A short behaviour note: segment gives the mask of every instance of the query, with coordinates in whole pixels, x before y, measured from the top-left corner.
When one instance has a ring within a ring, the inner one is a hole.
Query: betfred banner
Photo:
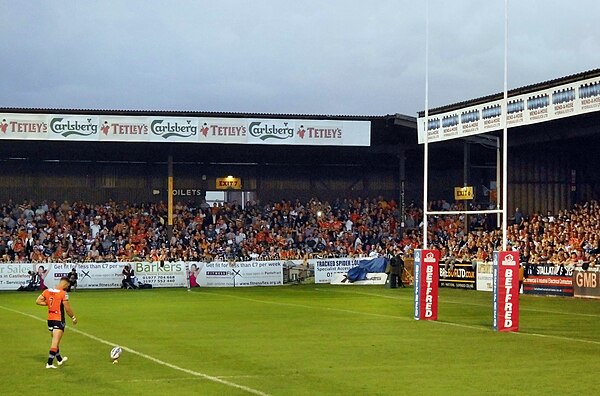
[[[20,113],[0,113],[0,139],[25,140],[51,140],[127,142],[175,142],[225,144],[294,145],[323,146],[370,146],[371,125],[370,121],[356,120],[314,120],[259,118],[166,117],[146,115],[142,116],[130,115],[126,116],[113,114],[99,115],[91,115]]]
[[[511,331],[514,332],[518,331],[519,307],[519,253],[511,251],[493,252],[494,277],[493,290],[493,328],[497,331],[507,332]]]
[[[596,267],[594,270],[588,269],[589,270],[577,269],[573,270],[573,282],[574,296],[580,298],[589,298],[600,299],[600,272]]]
[[[199,287],[238,287],[261,286],[274,286],[283,285],[283,261],[252,261],[248,262],[224,262],[194,263],[198,266],[194,276]]]
[[[437,250],[432,250],[416,249],[414,255],[414,316],[415,320],[437,320],[438,316],[438,309],[439,253]]]

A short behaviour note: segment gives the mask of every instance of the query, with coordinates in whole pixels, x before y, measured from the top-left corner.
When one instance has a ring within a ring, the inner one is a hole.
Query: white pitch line
[[[511,334],[517,336],[529,336],[541,338],[555,339],[559,340],[586,343],[594,345],[600,345],[600,342],[592,340],[571,338],[562,336],[551,335],[547,335],[536,333],[517,331],[519,332],[506,332],[506,334]],[[484,330],[486,331],[491,330],[491,326],[489,327],[462,324],[458,323],[442,321],[427,321],[433,324],[450,326],[469,329],[480,330]]]
[[[116,383],[134,383],[153,382],[161,382],[188,381],[191,379],[187,378],[149,378],[147,379],[131,379],[115,380],[111,382]]]
[[[133,379],[115,380],[111,382],[117,383],[134,382],[132,383],[153,382],[166,382],[185,381],[189,381],[189,378],[180,378],[155,378],[137,379]],[[221,379],[244,378],[261,378],[266,377],[263,375],[224,375],[220,376],[215,377]],[[285,375],[277,375],[282,377]],[[273,377],[272,375],[268,377]]]
[[[130,353],[141,357],[163,366],[179,371],[214,382],[244,391],[251,394],[262,396],[271,396],[264,392],[242,385],[200,372],[195,371],[183,368],[156,358],[125,346],[121,346],[122,349]],[[118,344],[100,338],[70,326],[69,331],[79,334],[98,342],[112,347]],[[0,305],[2,309],[34,319],[45,323],[45,320],[33,315],[6,307]]]
[[[223,293],[219,293],[217,294],[233,298],[267,304],[296,307],[311,309],[321,309],[330,311],[363,315],[385,318],[389,318],[410,321],[415,321],[412,317],[408,317],[364,312],[338,308],[324,307],[287,303],[249,298]],[[600,345],[600,341],[566,337],[519,331],[520,332],[511,332],[511,334],[517,335],[538,337],[584,343],[595,345]],[[468,325],[450,322],[438,321],[428,321],[436,324],[477,330],[482,331],[490,331],[491,327]]]

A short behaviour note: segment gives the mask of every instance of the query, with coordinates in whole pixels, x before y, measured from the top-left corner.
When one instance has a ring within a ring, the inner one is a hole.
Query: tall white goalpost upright
[[[507,206],[508,176],[507,172],[508,164],[508,127],[507,123],[508,83],[507,84],[508,76],[508,0],[505,0],[504,15],[504,68],[503,91],[503,119],[504,117],[503,128],[502,145],[503,149],[502,158],[502,198],[500,207],[502,208],[502,250],[507,251]],[[498,187],[498,180],[497,182],[497,189]]]
[[[502,163],[502,198],[501,202],[502,214],[502,252],[494,251],[493,258],[493,326],[494,331],[511,332],[518,332],[519,320],[519,277],[520,267],[519,252],[507,252],[508,228],[508,175],[507,171],[508,167],[508,72],[508,0],[505,0],[504,9],[504,81],[502,106],[503,110]]]
[[[437,320],[438,316],[438,296],[439,274],[439,260],[440,256],[438,251],[427,249],[427,238],[428,206],[427,202],[428,192],[428,141],[427,136],[429,76],[428,64],[429,28],[429,0],[426,0],[425,59],[425,124],[424,128],[425,132],[424,147],[424,181],[423,204],[423,241],[422,245],[423,249],[416,249],[414,253],[414,320]]]
[[[424,165],[423,174],[424,178],[423,199],[422,250],[415,251],[415,263],[422,263],[424,253],[434,252],[428,249],[428,215],[474,214],[500,214],[502,219],[502,252],[494,252],[493,329],[500,331],[518,331],[518,288],[515,294],[512,288],[514,284],[518,285],[519,262],[517,254],[506,254],[508,234],[507,217],[508,161],[508,133],[507,129],[508,91],[508,0],[504,0],[504,68],[502,108],[503,116],[502,145],[502,180],[496,180],[496,188],[502,188],[502,194],[496,194],[498,200],[496,209],[488,210],[428,211],[428,184],[429,174],[428,170],[429,152],[428,134],[429,120],[429,0],[425,1],[425,106],[423,124]],[[425,272],[415,277],[415,319],[423,319],[422,314],[423,310],[419,309],[424,297],[430,298],[435,295],[435,313],[433,321],[437,319],[437,282],[416,282],[424,278]],[[434,255],[437,259],[435,265],[436,271],[439,276],[439,252]],[[516,271],[513,269],[516,261]],[[501,324],[511,324],[508,327]],[[511,320],[504,320],[507,316]],[[431,291],[432,286],[436,290]]]
[[[425,22],[425,99],[424,122],[424,176],[423,199],[423,241],[422,245],[423,249],[428,249],[428,231],[427,227],[428,219],[427,213],[428,209],[428,133],[429,111],[429,0],[426,0],[425,5],[426,9]]]

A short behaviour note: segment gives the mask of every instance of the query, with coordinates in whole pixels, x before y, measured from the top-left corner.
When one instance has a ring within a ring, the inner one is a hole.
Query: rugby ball
[[[122,348],[118,346],[116,346],[110,351],[110,355],[111,359],[115,360],[119,358],[122,352]]]

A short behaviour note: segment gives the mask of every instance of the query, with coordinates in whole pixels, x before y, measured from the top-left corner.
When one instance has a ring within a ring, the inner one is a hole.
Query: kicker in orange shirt
[[[72,323],[76,324],[77,320],[70,305],[66,290],[69,288],[70,284],[68,277],[62,277],[55,289],[46,289],[38,297],[36,301],[36,305],[46,306],[48,311],[48,330],[52,332],[52,341],[46,365],[46,369],[57,369],[53,362],[56,357],[59,367],[69,359],[65,356],[63,357],[60,353],[59,345],[64,333],[65,325],[65,314],[72,318]]]
[[[68,301],[68,296],[65,290],[53,289],[50,288],[43,291],[42,295],[45,299],[47,303],[48,309],[48,321],[59,321],[63,323],[65,322],[64,301]]]

